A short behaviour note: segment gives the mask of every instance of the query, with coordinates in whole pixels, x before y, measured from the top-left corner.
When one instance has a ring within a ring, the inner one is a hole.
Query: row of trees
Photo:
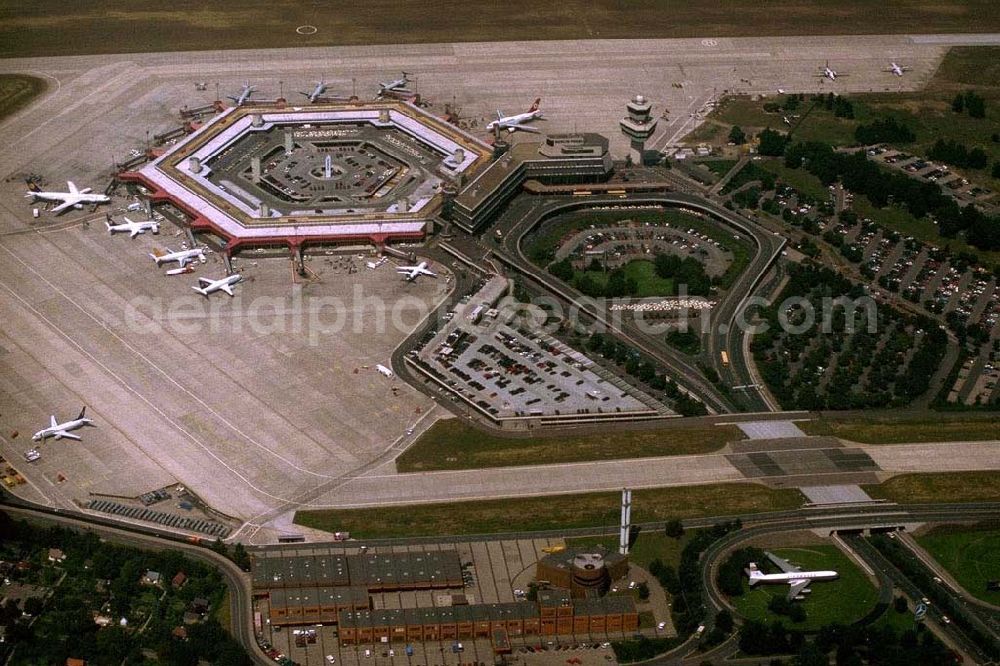
[[[635,377],[656,391],[662,391],[673,404],[675,410],[682,415],[687,416],[705,415],[707,410],[704,404],[682,392],[676,383],[658,371],[657,367],[653,361],[643,356],[635,349],[610,335],[594,332],[587,341],[587,349],[592,353],[599,353],[605,358],[624,366],[626,373]]]
[[[988,165],[989,156],[983,149],[976,147],[969,149],[966,145],[953,140],[938,139],[928,152],[928,157],[935,160],[956,166],[975,169],[984,169]]]
[[[880,143],[913,143],[916,139],[916,134],[911,128],[892,117],[875,119],[871,124],[859,124],[855,130],[855,140],[862,145],[870,145]]]
[[[969,90],[964,93],[957,94],[952,103],[952,108],[953,112],[960,114],[966,111],[970,117],[980,119],[985,118],[985,99],[973,91]]]
[[[819,142],[790,144],[785,151],[785,165],[790,168],[804,168],[821,180],[825,186],[840,180],[845,188],[857,194],[863,194],[877,207],[881,208],[891,204],[903,205],[915,218],[930,216],[937,221],[941,235],[951,238],[964,231],[968,243],[983,250],[1000,250],[1000,218],[985,215],[971,204],[961,208],[953,198],[944,194],[936,184],[915,179],[900,173],[887,171],[872,163],[862,151],[847,154],[835,152],[831,145]]]

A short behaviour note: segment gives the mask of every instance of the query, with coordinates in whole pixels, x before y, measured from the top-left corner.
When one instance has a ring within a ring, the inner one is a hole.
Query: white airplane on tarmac
[[[427,262],[422,262],[415,266],[401,266],[397,267],[397,272],[404,275],[404,281],[413,281],[418,275],[426,275],[432,277],[437,277],[435,273],[429,270]]]
[[[750,563],[746,572],[749,578],[749,585],[753,586],[759,583],[787,583],[790,587],[788,594],[788,600],[798,600],[802,598],[811,591],[806,588],[815,580],[834,580],[840,575],[835,571],[803,571],[798,567],[791,564],[787,561],[769,552],[765,551],[766,556],[784,573],[765,574],[759,570],[755,563]]]
[[[901,77],[903,76],[905,72],[910,70],[910,68],[902,66],[893,61],[890,64],[889,68],[882,70],[886,72],[890,72],[896,76]]]
[[[65,438],[77,440],[81,440],[80,437],[69,432],[86,425],[93,425],[93,420],[85,418],[85,413],[86,407],[84,407],[77,418],[63,423],[57,423],[56,417],[52,414],[50,422],[50,426],[35,433],[32,437],[32,441],[41,441],[49,437],[53,437],[57,440]]]
[[[164,262],[178,261],[180,268],[184,268],[188,262],[197,257],[202,261],[205,262],[204,248],[195,248],[173,252],[168,249],[165,252],[157,250],[149,254],[158,267]]]
[[[31,189],[25,196],[34,201],[38,200],[54,202],[62,202],[57,206],[52,208],[51,212],[58,214],[72,207],[79,209],[86,203],[107,203],[111,201],[107,195],[91,193],[91,188],[78,189],[72,181],[67,181],[68,192],[43,191]]]
[[[539,129],[523,124],[538,119],[543,119],[543,114],[539,107],[541,99],[537,98],[527,112],[511,116],[504,116],[498,108],[497,113],[497,119],[489,123],[486,127],[487,131],[493,131],[497,129],[506,129],[510,134],[518,130],[536,133],[540,133]]]
[[[129,232],[130,239],[149,230],[154,234],[159,234],[159,230],[160,222],[155,220],[149,220],[138,222],[134,222],[125,215],[123,223],[117,224],[111,224],[110,218],[105,221],[108,230],[111,235],[117,232]]]
[[[232,286],[242,281],[242,275],[238,273],[233,274],[217,280],[213,280],[208,278],[199,278],[198,282],[201,286],[194,286],[191,288],[206,297],[217,291],[223,291],[231,297],[235,295],[232,289]]]
[[[411,92],[407,87],[410,82],[408,73],[403,70],[401,78],[387,83],[383,82],[379,82],[380,94],[389,92],[402,93],[409,93]]]
[[[300,92],[299,94],[303,95],[308,99],[310,103],[314,103],[326,92],[327,86],[323,80],[317,82],[313,91],[308,93],[304,92]]]
[[[828,61],[821,69],[821,73],[816,75],[819,78],[824,78],[833,81],[837,80],[837,78],[847,76],[847,75],[838,73],[837,71],[831,68]]]
[[[236,106],[241,106],[250,100],[253,93],[256,92],[256,88],[250,84],[247,79],[238,97],[228,96],[228,98],[234,102]]]

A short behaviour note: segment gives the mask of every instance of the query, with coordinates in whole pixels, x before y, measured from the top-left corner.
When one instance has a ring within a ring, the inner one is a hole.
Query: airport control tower
[[[627,116],[620,121],[620,129],[630,140],[632,161],[636,164],[642,164],[645,147],[645,142],[653,133],[657,124],[657,119],[651,117],[652,104],[642,95],[636,95],[627,105]]]

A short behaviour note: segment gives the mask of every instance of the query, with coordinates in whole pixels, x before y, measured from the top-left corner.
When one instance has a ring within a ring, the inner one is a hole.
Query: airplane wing
[[[63,438],[67,438],[76,440],[80,441],[81,437],[71,433],[64,431],[60,431],[55,434],[55,439],[58,440]]]
[[[790,588],[788,594],[788,599],[793,599],[798,596],[807,588],[810,583],[810,580],[793,580],[789,582]]]
[[[503,115],[501,110],[499,109],[496,110],[497,119],[500,120],[503,118]]]
[[[142,233],[142,228],[137,226],[133,227],[130,234],[130,238],[134,238],[141,233]]]
[[[186,256],[183,256],[178,259],[179,267],[183,268],[190,259],[190,258]]]
[[[53,428],[57,426],[57,421],[55,416],[51,414],[50,427],[54,427]]]
[[[75,205],[75,202],[71,200],[65,201],[57,206],[51,209],[51,213],[59,213]]]
[[[396,269],[398,273],[409,273],[413,271],[415,267],[411,267],[401,266]]]
[[[795,573],[801,571],[800,567],[791,564],[786,560],[777,556],[770,552],[766,552],[767,557],[784,573]],[[796,581],[790,581],[793,583]]]
[[[69,192],[73,194],[77,194],[80,192],[79,191],[75,184],[71,181],[67,181],[67,184]]]
[[[212,280],[209,279],[204,277],[199,277],[198,280],[199,284],[206,285],[206,286],[212,283]]]
[[[232,291],[231,285],[227,284],[220,285],[220,289],[232,297],[234,294],[233,289]]]
[[[432,277],[436,277],[436,274],[428,269],[424,268],[425,269],[419,269],[418,273],[425,275],[431,276]]]
[[[531,126],[525,125],[517,125],[516,128],[511,128],[513,129],[527,132],[532,133],[542,133],[539,129]]]

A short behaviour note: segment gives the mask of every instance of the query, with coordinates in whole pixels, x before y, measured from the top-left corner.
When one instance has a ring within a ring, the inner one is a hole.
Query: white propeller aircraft
[[[888,68],[882,71],[890,72],[896,76],[901,77],[903,76],[905,72],[910,70],[910,68],[902,66],[893,61]]]
[[[91,193],[91,188],[78,189],[72,181],[67,181],[68,192],[63,192],[32,190],[25,194],[26,198],[30,198],[34,201],[40,200],[54,202],[62,202],[57,206],[52,208],[51,212],[58,214],[72,207],[79,209],[86,203],[107,203],[111,200],[107,195]]]
[[[252,95],[256,90],[255,86],[252,86],[247,79],[238,97],[228,96],[228,98],[234,102],[236,106],[241,106],[250,101]]]
[[[828,60],[825,65],[821,69],[821,73],[816,75],[819,78],[823,78],[827,79],[831,81],[836,81],[839,77],[843,77],[848,75],[838,73],[837,71],[830,67]]]
[[[818,580],[834,580],[840,575],[835,571],[804,571],[785,560],[769,552],[765,551],[766,556],[784,573],[766,574],[759,570],[755,563],[750,563],[746,572],[749,578],[749,585],[753,586],[759,583],[769,584],[776,583],[785,583],[789,585],[788,600],[801,599],[811,591],[807,589],[811,582]]]
[[[168,249],[165,252],[157,250],[149,254],[158,267],[164,262],[178,261],[180,268],[184,268],[188,262],[193,260],[196,257],[205,262],[204,248],[195,248],[173,252]]]
[[[383,94],[388,92],[405,93],[412,92],[407,87],[411,81],[409,79],[409,73],[403,71],[401,78],[387,83],[383,82],[379,82],[380,92],[378,93]]]
[[[435,273],[429,270],[427,262],[422,262],[415,266],[401,266],[397,267],[397,273],[404,274],[404,281],[412,281],[420,275],[426,275],[432,277],[437,277]]]
[[[138,222],[134,222],[125,215],[123,223],[117,224],[111,224],[110,220],[106,220],[106,225],[109,232],[112,235],[117,232],[129,232],[130,238],[133,238],[149,229],[154,234],[159,234],[159,221],[153,220],[149,220]]]
[[[93,425],[93,421],[85,417],[85,413],[86,407],[84,407],[77,418],[63,423],[57,423],[56,417],[52,414],[50,422],[50,426],[35,433],[32,437],[32,441],[41,441],[49,437],[53,437],[57,440],[64,438],[78,440],[82,439],[78,436],[70,433],[69,431],[74,430],[86,425]]]
[[[236,273],[217,280],[202,277],[198,281],[200,286],[194,286],[191,288],[206,297],[217,291],[223,291],[231,297],[235,296],[232,287],[232,286],[242,281],[242,274]]]
[[[486,127],[487,131],[501,130],[506,129],[510,134],[518,130],[536,133],[540,133],[539,129],[524,124],[537,119],[543,119],[543,113],[539,110],[540,98],[537,98],[527,112],[511,116],[504,116],[498,108],[497,113],[497,119],[489,123]]]
[[[314,103],[326,92],[327,86],[323,80],[316,82],[315,88],[310,92],[300,92],[300,94],[305,96],[309,101],[310,103]]]

